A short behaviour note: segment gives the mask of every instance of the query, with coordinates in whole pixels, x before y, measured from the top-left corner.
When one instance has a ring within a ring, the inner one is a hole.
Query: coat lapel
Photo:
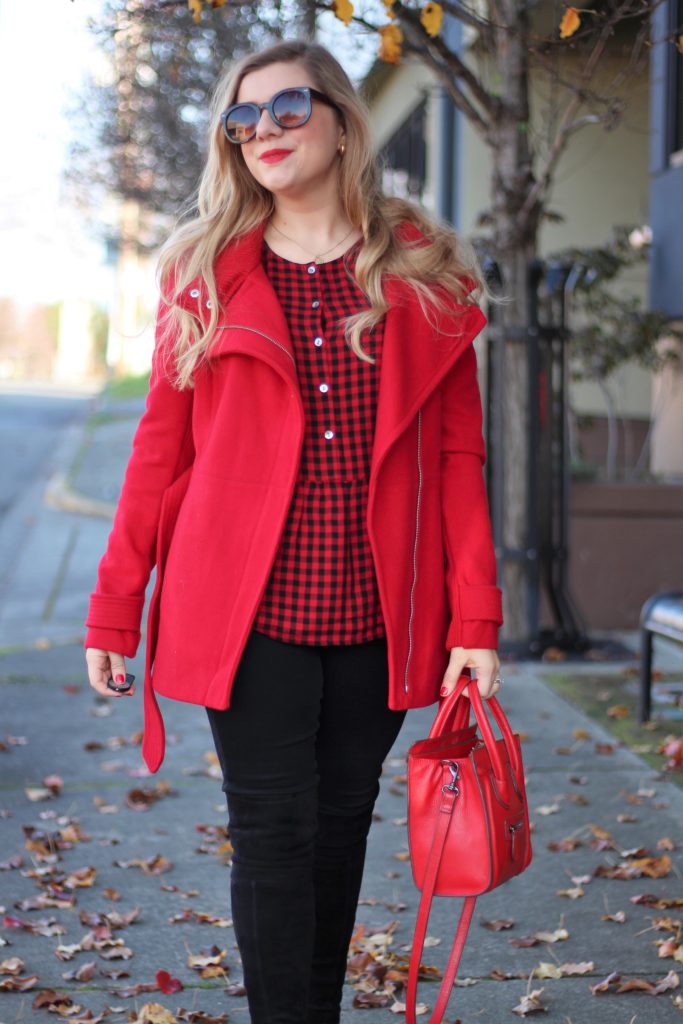
[[[375,472],[386,453],[441,382],[467,346],[486,324],[486,318],[478,306],[458,306],[456,310],[434,317],[436,327],[429,326],[413,293],[398,281],[385,283],[385,292],[390,308],[386,315],[371,471]]]

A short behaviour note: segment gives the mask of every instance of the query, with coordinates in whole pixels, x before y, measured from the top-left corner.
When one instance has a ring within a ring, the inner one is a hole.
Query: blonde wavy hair
[[[474,247],[447,224],[431,216],[414,202],[382,194],[378,163],[374,150],[367,109],[337,59],[322,45],[301,40],[279,42],[241,59],[219,79],[211,99],[208,155],[198,188],[194,217],[178,224],[160,251],[157,272],[163,303],[159,326],[175,371],[174,386],[181,388],[194,386],[193,374],[203,360],[210,358],[210,345],[220,313],[213,262],[224,247],[270,217],[275,208],[274,196],[251,175],[240,149],[225,138],[219,114],[236,99],[241,82],[247,74],[276,62],[294,62],[305,68],[315,88],[325,93],[341,109],[345,128],[345,155],[339,158],[339,192],[346,217],[354,227],[363,229],[355,265],[355,278],[370,307],[342,320],[346,342],[360,360],[375,363],[361,346],[361,334],[378,324],[389,308],[382,289],[383,275],[394,275],[414,288],[425,316],[429,319],[430,309],[445,310],[448,296],[460,302],[478,303],[483,296],[495,301],[487,285]],[[202,278],[212,306],[201,322],[179,304],[179,297],[189,282]],[[425,238],[412,242],[396,237],[396,229],[404,220],[413,224]],[[469,294],[464,278],[474,279],[475,285]]]

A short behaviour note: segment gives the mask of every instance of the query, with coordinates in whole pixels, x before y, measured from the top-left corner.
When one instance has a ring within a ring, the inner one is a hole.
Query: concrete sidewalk
[[[32,1007],[37,995],[47,988],[70,998],[85,1011],[112,1021],[131,1020],[146,1002],[249,1022],[245,997],[226,993],[242,977],[229,909],[229,847],[225,847],[226,811],[205,710],[160,698],[168,735],[166,760],[157,776],[148,776],[140,755],[141,698],[109,701],[91,691],[85,673],[82,621],[111,523],[104,514],[84,515],[86,502],[114,503],[141,407],[141,402],[104,408],[84,447],[76,437],[61,452],[63,483],[52,488],[52,500],[72,501],[70,512],[36,501],[31,541],[17,558],[10,591],[0,605],[0,684],[4,713],[0,810],[3,961],[18,957],[24,962],[19,977],[38,976],[31,990],[1,994],[0,1024],[46,1020],[46,1008]],[[566,664],[506,663],[501,702],[523,744],[535,860],[523,875],[479,898],[446,1020],[501,1024],[528,991],[538,990],[548,1024],[658,1024],[676,1019],[680,986],[653,996],[642,991],[593,995],[590,988],[616,971],[623,982],[636,978],[655,982],[680,976],[680,960],[658,957],[658,944],[676,936],[660,922],[681,918],[681,907],[631,902],[638,894],[660,899],[682,898],[683,791],[623,747],[602,754],[599,745],[615,740],[549,688],[540,675],[566,669]],[[419,902],[407,859],[405,757],[410,744],[428,732],[435,709],[411,711],[387,761],[370,840],[358,920],[368,934],[391,934],[386,952],[406,955]],[[462,900],[436,899],[423,962],[443,969]],[[664,877],[608,878],[594,872],[647,856],[672,859]],[[188,957],[213,948],[228,976],[204,980],[188,966]],[[140,984],[153,985],[157,970],[168,970],[185,988],[171,995],[145,990],[129,996],[120,991]],[[542,964],[591,964],[584,975],[540,978],[531,972]],[[350,975],[345,989],[343,1022],[359,1022],[368,1015],[351,1004],[360,995]],[[517,947],[509,941],[566,928],[566,939]],[[681,651],[658,646],[657,667],[683,670]],[[592,674],[625,670],[633,660],[585,665]],[[369,1019],[388,1023],[398,1018],[388,1007],[375,1009]],[[419,998],[432,1007],[437,985],[423,982]],[[110,915],[112,945],[98,949],[96,939],[106,938],[105,915]],[[481,923],[510,918],[512,926],[495,932]],[[92,962],[96,967],[79,981],[66,975]],[[0,528],[0,544],[11,544],[11,521]],[[128,665],[142,679],[143,650]],[[48,799],[32,801],[33,789],[55,789]],[[571,836],[564,853],[551,847]],[[624,912],[624,923],[602,918]],[[635,650],[634,635],[618,636]],[[81,461],[67,478],[76,451]],[[117,968],[129,976],[106,975]],[[125,914],[138,914],[126,927]]]

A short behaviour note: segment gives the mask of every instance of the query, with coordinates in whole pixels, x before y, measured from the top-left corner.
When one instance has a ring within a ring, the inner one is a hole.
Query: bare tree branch
[[[426,33],[420,21],[419,12],[405,6],[401,0],[395,0],[393,8],[402,24],[411,27],[425,50],[435,58],[435,69],[437,59],[441,68],[450,71],[453,76],[467,85],[473,96],[489,117],[495,116],[498,108],[498,100],[492,96],[471,68],[464,63],[458,54],[449,49],[441,36],[431,37]],[[474,118],[479,122],[483,131],[487,126],[484,115],[480,115],[463,94],[463,98],[468,105]]]

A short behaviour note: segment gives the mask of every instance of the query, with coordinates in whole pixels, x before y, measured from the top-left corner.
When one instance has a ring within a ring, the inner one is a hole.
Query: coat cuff
[[[502,603],[502,591],[496,585],[460,585],[457,589],[457,610],[452,619],[446,638],[446,649],[450,650],[454,647],[485,649],[498,649],[498,631],[503,622]]]
[[[90,596],[89,607],[85,622],[85,626],[108,630],[140,632],[140,627],[145,598],[128,596],[102,594],[94,592]]]
[[[92,648],[117,653],[125,657],[131,658],[135,656],[141,637],[141,632],[92,627],[87,630],[83,644],[84,648]]]

